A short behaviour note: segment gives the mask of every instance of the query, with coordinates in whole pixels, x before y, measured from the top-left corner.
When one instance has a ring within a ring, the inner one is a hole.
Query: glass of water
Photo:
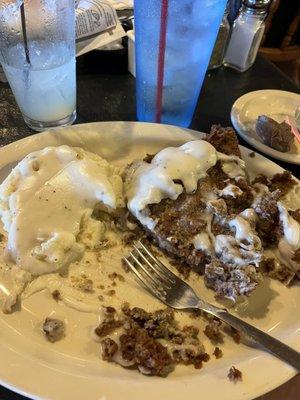
[[[135,0],[135,24],[137,109],[138,120],[152,122],[159,122],[186,127],[190,125],[217,35],[224,12],[227,0]]]
[[[72,124],[76,118],[76,81],[75,58],[75,5],[73,0],[2,0],[0,4],[0,61],[25,121],[30,128],[39,131],[54,127]]]

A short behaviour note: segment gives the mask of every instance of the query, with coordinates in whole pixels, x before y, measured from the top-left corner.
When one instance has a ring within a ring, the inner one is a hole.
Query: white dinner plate
[[[91,340],[89,332],[96,321],[96,315],[69,309],[61,302],[55,302],[47,292],[39,292],[23,302],[22,309],[11,314],[0,314],[0,384],[35,399],[68,400],[142,400],[162,399],[183,400],[210,399],[235,400],[253,399],[284,383],[295,375],[295,370],[264,351],[236,344],[229,336],[222,346],[224,357],[216,361],[214,357],[199,370],[181,365],[166,378],[148,377],[131,370],[101,360],[99,345]],[[47,146],[64,144],[83,147],[100,155],[115,164],[122,165],[133,159],[142,157],[147,153],[155,152],[168,145],[179,145],[188,140],[201,138],[201,133],[170,126],[140,123],[116,122],[103,122],[70,127],[34,135],[0,148],[0,182],[4,179],[16,162],[29,153]],[[253,294],[248,305],[239,307],[237,313],[246,320],[300,351],[299,311],[300,297],[299,285],[287,288],[278,282],[267,279]],[[47,342],[40,331],[41,321],[50,314],[59,316],[66,321],[67,333],[64,339],[55,343]],[[135,284],[133,278],[126,274],[127,287],[122,296],[130,299],[131,306],[147,306],[151,304],[157,308],[162,306]],[[250,174],[262,172],[269,175],[283,171],[280,167],[260,155],[249,157],[250,150],[241,148]],[[214,302],[213,292],[204,286],[202,279],[198,278],[192,282],[197,291],[207,300]],[[228,380],[227,373],[232,364],[243,372],[243,382],[233,383]],[[120,264],[120,253],[100,265],[104,268],[115,268],[115,263]],[[200,325],[201,337],[208,353],[212,354],[213,346],[202,332],[204,326]],[[193,318],[189,324],[197,323]]]
[[[277,90],[260,90],[247,93],[236,100],[231,109],[231,120],[234,127],[240,136],[248,143],[262,152],[277,159],[295,164],[300,164],[300,144],[295,139],[290,151],[285,153],[273,149],[262,142],[256,133],[255,127],[258,116],[262,115],[266,115],[281,123],[287,115],[294,117],[297,107],[300,107],[300,95],[295,93]]]

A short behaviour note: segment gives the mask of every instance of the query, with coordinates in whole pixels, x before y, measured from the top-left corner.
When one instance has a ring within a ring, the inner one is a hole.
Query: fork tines
[[[170,289],[176,282],[177,277],[153,255],[145,245],[140,240],[133,245],[133,249],[128,256],[124,257],[124,260],[129,267],[135,274],[139,281],[154,295],[160,298],[165,297],[166,289]]]

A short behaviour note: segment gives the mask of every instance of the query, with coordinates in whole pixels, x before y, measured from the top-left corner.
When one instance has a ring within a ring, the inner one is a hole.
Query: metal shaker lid
[[[243,0],[243,5],[250,8],[257,9],[267,9],[269,5],[271,2],[271,0]]]

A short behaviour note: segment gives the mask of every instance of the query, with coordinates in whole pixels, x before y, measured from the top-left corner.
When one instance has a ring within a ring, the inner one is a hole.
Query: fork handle
[[[265,349],[269,351],[274,355],[281,359],[295,368],[300,373],[300,353],[276,339],[266,333],[233,315],[224,310],[217,309],[209,312],[214,315],[224,322],[228,324],[251,339],[258,344],[262,345]]]

